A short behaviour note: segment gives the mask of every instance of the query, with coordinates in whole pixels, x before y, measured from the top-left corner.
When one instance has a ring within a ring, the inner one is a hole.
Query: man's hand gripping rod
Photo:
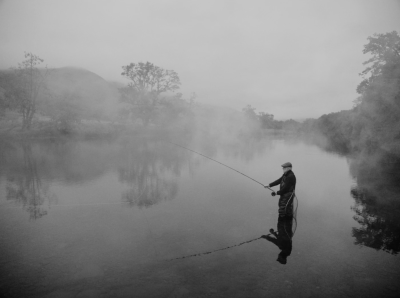
[[[274,192],[276,192],[272,189],[267,185],[262,185],[266,188],[267,188],[272,191]]]
[[[271,195],[274,196],[276,195],[276,192],[267,185],[264,185],[264,188],[267,188],[272,191]]]

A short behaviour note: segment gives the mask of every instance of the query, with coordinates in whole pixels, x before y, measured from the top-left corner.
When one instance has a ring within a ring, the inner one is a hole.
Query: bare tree
[[[5,96],[12,102],[12,106],[22,115],[22,129],[29,130],[31,126],[33,117],[37,110],[37,104],[38,98],[45,86],[45,81],[47,73],[47,69],[44,71],[39,70],[38,65],[40,65],[44,60],[32,53],[25,53],[25,60],[18,64],[18,67],[13,69],[13,72],[8,73],[7,85],[4,87],[5,91]]]

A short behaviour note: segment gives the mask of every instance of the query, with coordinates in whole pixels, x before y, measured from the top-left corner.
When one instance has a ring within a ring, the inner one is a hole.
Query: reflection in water
[[[399,217],[400,203],[398,202],[398,198],[382,197],[378,197],[374,196],[365,189],[353,188],[351,194],[355,200],[355,205],[351,208],[355,213],[354,219],[362,226],[354,229],[353,227],[352,234],[356,239],[355,244],[370,247],[379,250],[383,250],[396,255],[400,250],[400,221]]]
[[[292,249],[292,240],[294,233],[295,229],[292,224],[297,222],[293,217],[279,217],[277,225],[277,231],[270,229],[271,234],[265,235],[261,237],[273,243],[278,246],[281,251],[278,255],[277,261],[282,264],[287,264],[287,257],[290,256]]]
[[[197,257],[210,254],[221,251],[229,249],[236,247],[253,242],[262,238],[263,237],[260,237],[245,241],[237,244],[222,248],[210,251],[198,253],[190,255],[180,257],[176,258],[170,259],[170,261],[175,260],[184,259],[186,258]]]
[[[353,227],[352,234],[356,240],[355,244],[361,245],[388,252],[392,254],[397,254],[400,250],[400,219],[398,215],[400,211],[400,203],[399,199],[400,187],[398,183],[400,176],[398,169],[400,165],[400,159],[392,155],[382,153],[373,157],[369,156],[363,156],[351,161],[351,170],[356,179],[357,185],[351,190],[351,194],[355,201],[355,205],[351,208],[355,213],[354,219],[360,224],[360,227]]]
[[[49,192],[54,181],[59,185],[71,187],[77,185],[81,186],[89,182],[95,181],[106,174],[112,172],[117,173],[119,183],[129,188],[122,190],[121,198],[123,202],[127,202],[130,206],[149,207],[161,202],[171,200],[178,195],[178,178],[181,174],[182,169],[186,168],[191,175],[202,163],[208,161],[160,140],[167,139],[191,147],[214,158],[218,153],[218,148],[222,148],[224,155],[239,157],[249,161],[258,154],[262,155],[271,142],[267,141],[259,141],[250,137],[243,143],[243,138],[220,141],[211,141],[209,136],[195,140],[192,144],[190,137],[147,135],[109,140],[38,140],[24,143],[0,141],[0,178],[6,180],[6,198],[15,202],[24,207],[29,212],[32,219],[42,218],[49,211],[47,206],[59,204],[57,197]]]
[[[56,181],[68,186],[79,185],[95,180],[109,172],[117,172],[121,183],[129,185],[129,189],[122,194],[122,200],[136,206],[151,206],[163,200],[173,199],[177,195],[178,189],[176,178],[180,173],[182,167],[190,161],[190,156],[160,142],[147,138],[137,138],[128,140],[111,142],[103,141],[77,141],[71,140],[66,142],[42,141],[27,142],[22,144],[1,142],[0,147],[0,179],[4,176],[6,182],[6,198],[13,201],[22,206],[29,212],[32,219],[39,219],[48,213],[45,206],[58,203],[55,195],[51,194],[49,190],[52,183]],[[196,165],[190,164],[192,169]]]
[[[213,250],[184,256],[176,258],[170,259],[170,261],[175,260],[184,259],[194,257],[198,257],[233,248],[256,241],[260,239],[265,239],[277,245],[281,251],[278,256],[277,260],[282,264],[287,264],[287,257],[291,254],[292,248],[292,239],[296,230],[297,226],[297,221],[295,217],[279,217],[277,226],[278,230],[276,233],[272,228],[270,231],[273,235],[273,236],[269,234],[256,238],[242,242],[226,247]]]
[[[119,153],[121,162],[118,168],[119,177],[119,181],[125,184],[129,185],[129,189],[122,194],[122,200],[129,203],[130,206],[149,207],[158,203],[164,200],[171,200],[176,197],[178,190],[178,185],[175,178],[179,175],[182,167],[187,162],[184,152],[179,151],[164,142],[150,142],[143,140],[134,144],[130,144],[122,149]]]
[[[373,248],[377,250],[382,250],[394,254],[400,253],[400,218],[398,215],[400,212],[400,173],[398,170],[400,167],[400,155],[394,150],[391,151],[379,150],[375,152],[362,153],[356,156],[352,156],[348,157],[350,172],[355,180],[356,184],[350,191],[351,196],[355,199],[355,204],[351,208],[355,213],[354,218],[361,226],[352,228],[352,236],[356,239],[355,244]],[[333,152],[343,156],[350,155],[347,147],[332,143],[328,144],[325,143],[321,144],[316,144],[329,152]]]
[[[44,203],[47,201],[49,205],[55,199],[55,195],[49,195],[49,185],[47,181],[43,181],[39,175],[37,161],[32,152],[31,144],[23,144],[23,162],[20,170],[9,174],[7,178],[6,195],[7,200],[13,200],[24,207],[30,214],[30,219],[37,219],[47,214],[47,210],[43,208]]]

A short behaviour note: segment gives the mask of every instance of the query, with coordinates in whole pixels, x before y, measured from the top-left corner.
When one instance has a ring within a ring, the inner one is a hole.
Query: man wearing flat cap
[[[283,164],[282,163],[283,173],[282,177],[281,177],[264,188],[275,186],[279,184],[280,186],[280,190],[271,194],[274,196],[277,194],[280,195],[279,204],[278,202],[279,208],[279,217],[293,217],[293,201],[295,194],[296,178],[292,170],[292,164],[289,162],[287,162]]]

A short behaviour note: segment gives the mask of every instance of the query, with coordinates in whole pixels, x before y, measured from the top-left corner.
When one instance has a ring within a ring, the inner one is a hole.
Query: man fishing
[[[272,190],[270,187],[280,184],[280,189],[277,193],[273,191],[272,194],[274,197],[276,194],[280,195],[279,206],[279,217],[293,217],[293,200],[295,196],[295,192],[296,178],[292,170],[292,163],[288,162],[282,165],[283,171],[284,173],[282,177],[268,185],[265,185],[258,181],[231,167],[216,160],[193,150],[177,144],[169,142],[174,145],[200,155],[204,157],[220,164],[242,175],[267,188]]]
[[[276,194],[280,195],[279,203],[278,204],[279,208],[278,212],[280,217],[293,217],[293,201],[295,194],[296,178],[292,170],[292,164],[289,162],[285,162],[282,166],[284,174],[280,178],[264,187],[267,188],[272,187],[280,184],[280,190],[276,192],[272,192],[272,196],[275,196]]]

